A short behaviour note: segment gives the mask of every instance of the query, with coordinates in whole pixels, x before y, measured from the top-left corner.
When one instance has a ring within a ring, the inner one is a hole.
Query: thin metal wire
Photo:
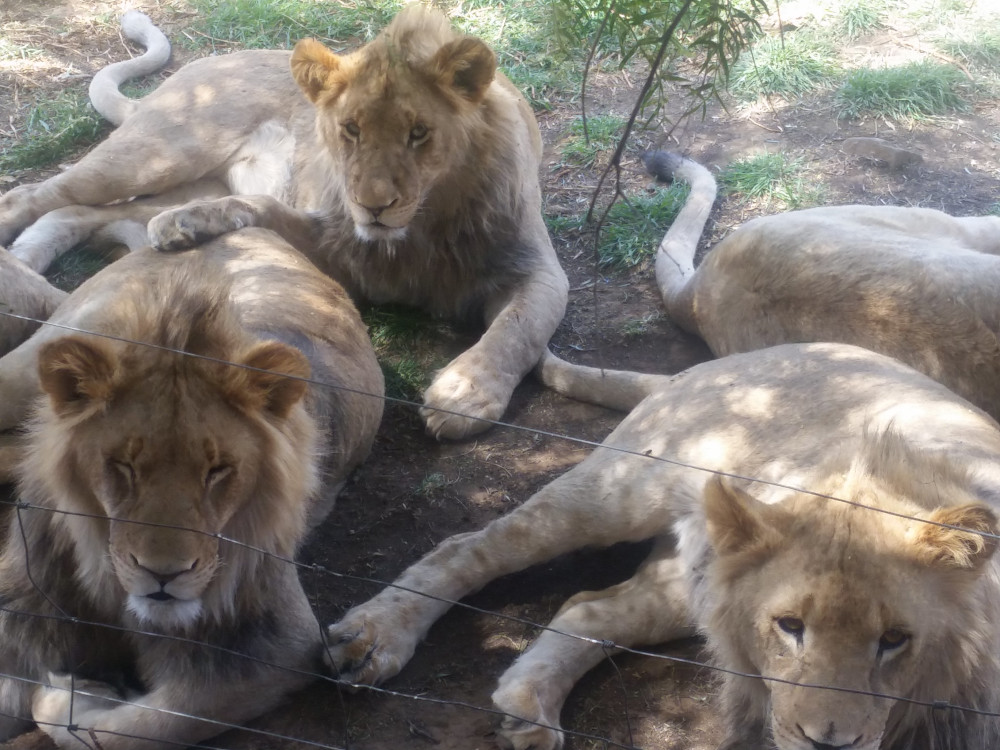
[[[731,675],[806,688],[837,691],[892,700],[934,709],[948,709],[966,712],[999,719],[1000,713],[970,707],[953,705],[945,701],[924,701],[874,692],[797,682],[733,670],[700,661],[620,646],[615,643],[564,632],[517,617],[482,609],[462,602],[452,601],[392,583],[362,576],[340,573],[318,565],[308,565],[221,535],[159,523],[133,521],[129,519],[107,519],[99,515],[67,511],[21,502],[6,502],[16,507],[23,538],[24,532],[20,511],[24,509],[33,509],[62,514],[185,530],[194,533],[205,534],[296,566],[344,579],[396,588],[417,595],[424,596],[479,613],[504,619],[591,643],[600,647],[607,653],[611,649],[643,656],[668,660]],[[978,534],[987,538],[1000,539],[998,535],[914,517],[838,497],[768,480],[715,470],[664,457],[656,456],[580,438],[496,420],[481,419],[491,424],[539,435],[655,460],[685,468],[762,484],[818,497],[860,508],[933,525]],[[34,582],[29,569],[28,576],[32,584],[62,616],[23,612],[0,606],[0,611],[28,616],[62,619],[73,623],[102,627],[144,635],[182,641],[221,651],[274,668],[298,672],[321,680],[398,697],[466,708],[506,716],[504,712],[461,702],[406,694],[377,687],[352,683],[325,675],[274,664],[262,659],[199,641],[163,634],[134,630],[105,623],[89,623],[69,616]],[[254,371],[264,370],[203,355],[194,354],[173,348],[95,332],[11,313],[0,311],[0,315],[31,321],[78,333],[97,336],[130,344],[145,346],[183,356],[190,356],[213,362]],[[301,742],[323,748],[345,749],[245,727],[164,709],[145,707],[149,710],[163,712],[231,728],[240,728],[285,740]],[[383,396],[307,378],[285,375],[291,379],[300,380],[315,386],[342,390],[416,408],[424,406],[408,400]],[[513,717],[523,721],[588,739],[593,739],[622,748],[633,748],[606,738],[584,734],[549,726],[519,717]],[[77,691],[71,682],[71,694],[90,695],[84,691]],[[438,409],[446,413],[467,416],[450,410]],[[27,679],[9,675],[0,675],[15,679]],[[627,719],[631,742],[631,721]],[[151,739],[130,735],[122,735],[139,739]],[[615,665],[620,681],[624,678]]]
[[[605,443],[503,421],[468,415],[457,411],[431,406],[400,398],[376,394],[310,378],[272,371],[161,345],[88,330],[13,313],[0,311],[0,315],[129,344],[147,347],[181,356],[186,356],[251,371],[276,375],[315,386],[380,399],[386,402],[418,409],[428,409],[530,434],[608,450],[626,455],[640,457],[692,470],[790,491],[840,503],[853,507],[925,524],[974,534],[990,539],[1000,541],[1000,535],[983,531],[916,517],[792,485],[752,476],[705,467],[671,458],[620,447]]]

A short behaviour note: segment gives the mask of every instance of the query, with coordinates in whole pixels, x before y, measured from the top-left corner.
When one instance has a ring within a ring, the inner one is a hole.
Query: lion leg
[[[485,309],[487,329],[478,342],[439,372],[424,394],[424,405],[421,411],[428,433],[438,439],[463,439],[491,427],[489,420],[498,420],[505,411],[515,388],[540,360],[550,339],[564,316],[568,297],[568,281],[550,245],[537,250],[537,264],[533,272],[517,286],[488,300]]]
[[[377,684],[397,674],[410,659],[417,645],[433,624],[457,600],[477,590],[495,578],[515,572],[585,546],[605,547],[620,541],[637,541],[659,535],[669,522],[670,510],[663,504],[651,506],[647,498],[636,493],[597,492],[603,461],[596,461],[596,471],[584,469],[587,462],[543,488],[519,508],[478,531],[451,536],[403,573],[392,585],[367,602],[350,610],[341,621],[328,628],[328,659],[340,676],[354,683]]]
[[[74,247],[85,244],[100,250],[122,244],[132,251],[148,245],[147,226],[150,220],[166,208],[183,204],[195,199],[205,199],[226,195],[228,190],[224,183],[210,179],[203,179],[154,196],[103,206],[75,205],[67,206],[48,212],[21,233],[10,248],[10,252],[41,274],[56,260]]]
[[[73,692],[69,675],[49,675],[49,685],[36,689],[32,702],[32,715],[39,727],[61,748],[80,748],[80,738],[96,737],[102,750],[155,750],[193,745],[261,715],[278,705],[287,693],[307,685],[307,678],[294,679],[269,671],[258,679],[241,683],[235,676],[232,680],[207,679],[197,684],[167,684],[145,695],[124,697],[112,686],[92,681],[77,680]]]
[[[493,695],[494,706],[506,714],[496,738],[502,747],[515,750],[555,750],[564,744],[559,719],[564,702],[575,683],[608,655],[608,650],[599,641],[627,647],[644,644],[665,642],[695,634],[688,607],[684,565],[674,553],[672,544],[661,541],[634,577],[600,592],[584,592],[570,598],[536,642],[503,674]]]
[[[56,288],[43,277],[29,268],[14,256],[0,248],[0,354],[4,354],[26,340],[40,325],[35,321],[48,319],[68,294]],[[8,397],[3,391],[3,399]]]
[[[186,249],[229,232],[248,227],[264,228],[275,232],[301,252],[314,259],[322,231],[319,220],[307,213],[296,209],[269,195],[240,195],[208,200],[193,201],[183,206],[162,212],[149,223],[148,229],[150,245],[160,251],[176,251]]]

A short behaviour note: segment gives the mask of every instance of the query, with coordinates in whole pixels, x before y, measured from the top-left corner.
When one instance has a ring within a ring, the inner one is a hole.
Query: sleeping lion
[[[37,398],[35,417],[28,422],[26,454],[17,469],[19,507],[12,511],[0,560],[0,742],[36,723],[63,748],[79,748],[82,738],[105,750],[186,747],[262,714],[308,683],[321,665],[322,635],[292,563],[307,530],[326,515],[347,475],[367,456],[382,413],[383,378],[360,317],[343,289],[270,231],[251,229],[228,235],[194,252],[165,255],[149,249],[130,254],[85,282],[59,307],[49,323],[5,359],[19,361],[0,385],[4,398],[26,406]]]
[[[660,177],[677,176],[692,184],[690,198],[659,246],[655,275],[671,320],[703,338],[717,357],[783,343],[833,341],[858,345],[894,357],[941,382],[996,418],[1000,413],[1000,216],[956,217],[928,208],[851,205],[814,208],[752,219],[714,246],[695,271],[694,260],[697,244],[717,192],[715,182],[708,170],[691,160],[660,151],[647,156],[647,166]]]
[[[425,393],[423,415],[431,435],[457,439],[482,430],[503,414],[515,386],[536,365],[565,310],[569,287],[543,224],[538,176],[542,140],[527,101],[496,68],[495,54],[479,39],[455,34],[442,12],[414,4],[403,10],[372,42],[348,54],[335,54],[315,40],[301,40],[292,51],[246,51],[194,60],[139,102],[118,93],[121,81],[162,67],[169,55],[169,43],[144,15],[132,11],[123,18],[123,31],[148,48],[145,56],[104,69],[92,81],[91,98],[97,110],[120,127],[70,169],[42,183],[17,187],[0,198],[0,240],[35,271],[42,271],[52,258],[96,228],[114,224],[131,238],[166,207],[199,197],[193,206],[161,216],[150,228],[152,240],[161,249],[185,247],[233,229],[253,225],[272,228],[348,289],[355,300],[412,305],[436,315],[487,323],[482,339],[439,372]]]
[[[350,610],[328,633],[334,665],[343,677],[361,683],[380,683],[402,669],[434,621],[455,601],[496,578],[582,547],[655,538],[654,550],[633,578],[603,591],[580,593],[567,601],[550,625],[501,678],[492,700],[505,715],[497,737],[503,748],[553,750],[563,744],[559,713],[576,680],[606,657],[606,642],[628,647],[702,634],[719,671],[727,750],[995,750],[1000,744],[1000,722],[982,712],[1000,712],[1000,565],[996,557],[1000,492],[1000,429],[991,418],[927,377],[883,355],[842,344],[784,345],[714,360],[671,377],[587,369],[548,356],[540,368],[543,381],[568,396],[633,410],[589,457],[513,511],[480,530],[448,538],[373,599]]]

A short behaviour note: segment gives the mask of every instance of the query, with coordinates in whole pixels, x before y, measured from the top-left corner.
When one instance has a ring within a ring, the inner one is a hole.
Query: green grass
[[[991,215],[1000,216],[1000,202],[998,202],[993,204],[987,209],[987,213]]]
[[[601,265],[612,269],[621,270],[636,267],[653,257],[664,234],[683,206],[689,192],[689,186],[682,184],[675,184],[667,187],[657,188],[653,194],[644,194],[620,201],[612,207],[600,232],[598,254]]]
[[[1000,32],[987,28],[967,34],[953,35],[940,39],[936,45],[944,52],[970,65],[993,72],[1000,67]]]
[[[86,280],[95,274],[110,263],[109,257],[104,253],[85,248],[79,248],[67,253],[56,260],[45,273],[46,278],[56,287],[65,291],[72,291]]]
[[[0,153],[0,172],[6,172],[36,168],[50,164],[71,155],[80,147],[94,142],[104,131],[105,121],[91,108],[84,91],[67,90],[52,99],[38,102],[32,109],[18,140]]]
[[[431,373],[446,363],[435,344],[443,336],[448,327],[418,310],[401,306],[386,305],[362,309],[362,316],[369,329],[369,333],[384,375],[387,397],[420,402],[424,390],[429,383]]]
[[[745,101],[755,101],[759,96],[772,94],[788,98],[796,97],[831,83],[841,74],[835,60],[835,51],[831,43],[821,36],[805,32],[791,32],[783,35],[762,37],[748,52],[744,53],[735,66],[729,87],[734,96]]]
[[[625,119],[612,115],[597,115],[586,119],[586,135],[582,118],[575,119],[567,130],[568,136],[560,146],[560,153],[565,164],[581,167],[593,167],[600,152],[612,150],[616,147],[625,125]]]
[[[721,171],[719,180],[727,194],[750,200],[757,200],[766,204],[777,203],[786,208],[801,208],[822,203],[822,186],[810,181],[804,173],[804,165],[801,159],[789,159],[784,154],[763,152],[756,155],[730,163]]]
[[[900,120],[912,120],[947,114],[956,111],[963,111],[969,108],[965,93],[971,93],[971,84],[963,73],[953,66],[929,61],[921,61],[898,67],[878,69],[860,69],[850,72],[835,95],[840,116],[853,117],[869,115]]]
[[[309,36],[345,42],[352,40],[367,41],[376,35],[403,5],[402,0],[364,0],[347,3],[322,3],[309,0],[191,0],[190,4],[197,14],[195,22],[191,26],[193,39],[186,37],[189,43],[196,47],[214,46],[218,40],[241,48],[290,48],[299,39]]]
[[[838,9],[837,16],[836,31],[850,39],[859,37],[884,27],[885,5],[877,0],[845,0]]]

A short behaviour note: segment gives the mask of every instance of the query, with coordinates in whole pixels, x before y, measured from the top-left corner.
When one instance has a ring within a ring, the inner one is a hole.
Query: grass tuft
[[[385,305],[377,307],[369,307],[362,310],[362,318],[369,328],[369,333],[385,378],[386,393],[388,397],[420,402],[424,390],[430,381],[430,373],[442,366],[445,362],[436,343],[447,326],[418,310],[402,306]]]
[[[89,104],[85,93],[81,91],[64,91],[55,98],[37,103],[31,112],[17,142],[0,152],[0,171],[6,172],[37,168],[51,164],[72,154],[76,149],[94,142],[102,133],[106,125],[104,121]]]
[[[754,156],[732,162],[721,171],[719,180],[727,194],[759,201],[765,204],[777,203],[786,208],[800,208],[822,203],[822,187],[808,180],[804,174],[804,162],[800,159],[788,159],[784,154],[763,152]]]
[[[882,3],[872,0],[847,0],[838,8],[837,31],[848,38],[853,39],[885,27],[883,21],[885,9]]]
[[[921,61],[898,67],[878,69],[858,69],[850,73],[835,95],[841,116],[856,117],[866,114],[900,120],[913,120],[966,110],[969,105],[963,94],[970,88],[970,83],[961,71],[949,65],[927,61]]]
[[[601,265],[617,270],[621,270],[636,267],[653,257],[664,234],[683,206],[689,193],[689,187],[685,184],[675,184],[657,189],[651,194],[644,194],[620,201],[612,207],[600,233],[598,252]]]
[[[288,49],[301,38],[311,36],[330,41],[370,40],[387,24],[404,3],[400,0],[361,0],[357,2],[338,4],[317,3],[310,0],[191,0],[191,6],[197,13],[197,20],[191,26],[198,34],[188,38],[195,47],[213,46],[218,40],[241,48]]]
[[[595,165],[601,152],[610,151],[617,147],[619,139],[624,129],[625,121],[622,117],[611,115],[599,115],[587,118],[585,135],[583,119],[577,117],[568,128],[568,136],[559,148],[565,164],[580,167],[591,167]]]
[[[814,34],[803,32],[793,32],[782,35],[762,37],[748,52],[741,56],[734,70],[729,86],[731,92],[742,101],[754,101],[761,96],[772,94],[788,98],[799,96],[828,84],[841,73],[835,62],[835,50],[827,40]]]

